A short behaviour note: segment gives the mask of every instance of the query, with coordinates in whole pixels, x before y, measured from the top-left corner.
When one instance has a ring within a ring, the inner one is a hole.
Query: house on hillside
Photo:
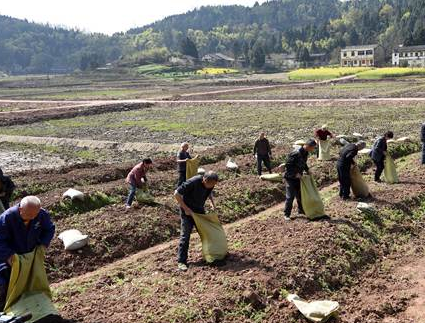
[[[272,68],[276,68],[284,70],[289,70],[299,68],[300,64],[300,63],[297,59],[295,54],[271,54],[266,56],[265,66],[268,67]]]
[[[235,59],[224,54],[220,53],[217,53],[213,54],[208,54],[202,57],[202,62],[203,62],[209,65],[220,67],[231,67],[235,66]]]
[[[425,67],[425,45],[421,45],[419,46],[401,46],[395,49],[394,50],[392,56],[392,66],[409,67]]]
[[[326,53],[312,53],[314,54],[310,54],[310,60],[308,64],[309,66],[313,66],[316,67],[329,65],[329,55]]]
[[[182,55],[180,56],[176,56],[170,57],[169,62],[173,65],[180,66],[193,67],[197,65],[197,59],[193,57],[186,55]]]
[[[382,66],[385,62],[383,48],[375,44],[371,45],[367,45],[351,46],[345,48],[341,50],[341,67],[371,67]]]

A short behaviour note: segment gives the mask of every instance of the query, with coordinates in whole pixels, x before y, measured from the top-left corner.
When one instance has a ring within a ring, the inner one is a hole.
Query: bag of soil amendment
[[[331,160],[330,150],[331,146],[331,141],[329,140],[319,140],[319,157],[318,159],[322,161],[327,161]]]
[[[187,160],[186,165],[186,179],[188,180],[198,174],[198,169],[200,161],[199,157],[197,155],[196,157],[191,159]]]
[[[335,317],[338,315],[339,307],[339,303],[334,301],[317,301],[309,302],[301,298],[295,294],[290,294],[286,297],[288,301],[293,303],[297,308],[309,321],[319,323],[328,321],[331,317]]]
[[[83,235],[79,230],[75,230],[73,229],[71,230],[67,230],[59,234],[58,238],[63,242],[65,250],[70,250],[68,251],[76,250],[80,249],[87,245],[88,241],[88,237],[87,235]]]
[[[384,175],[386,182],[390,184],[399,183],[399,179],[394,161],[391,156],[387,155],[384,162],[385,166],[384,171]]]
[[[144,185],[144,186],[136,191],[136,201],[140,204],[150,204],[155,202],[155,198],[154,197],[149,191],[146,185]]]
[[[351,188],[355,197],[362,198],[368,197],[370,194],[369,188],[367,184],[363,178],[361,173],[357,165],[353,167],[352,167],[350,171],[351,184]]]
[[[313,178],[311,175],[304,175],[301,179],[301,198],[302,206],[307,217],[312,220],[325,216],[324,205],[317,188]]]
[[[202,244],[202,252],[204,260],[208,263],[212,263],[218,260],[222,260],[226,257],[228,249],[227,238],[223,228],[216,214],[210,214],[206,215],[202,214],[194,214],[193,218],[195,222],[197,230],[201,238]]]
[[[267,174],[260,176],[260,179],[265,181],[276,182],[282,182],[282,175],[277,173],[272,173],[274,174]]]

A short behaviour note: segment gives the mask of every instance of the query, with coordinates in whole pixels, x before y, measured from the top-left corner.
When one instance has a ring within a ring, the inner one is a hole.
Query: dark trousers
[[[181,184],[183,184],[186,180],[186,171],[179,171],[179,176],[177,184],[177,187],[181,186]]]
[[[130,184],[130,189],[126,204],[126,205],[131,206],[134,200],[136,194],[137,188],[135,185]]]
[[[286,179],[286,200],[284,212],[285,216],[286,216],[290,217],[293,206],[293,202],[296,198],[298,207],[298,211],[300,214],[304,214],[304,212],[301,201],[301,184],[300,179]]]
[[[425,165],[425,142],[423,143],[422,144],[422,165]]]
[[[350,170],[351,165],[349,163],[348,165],[341,163],[337,163],[338,180],[339,180],[340,187],[339,196],[342,198],[349,198],[350,194],[351,183]]]
[[[262,174],[262,164],[264,161],[264,164],[270,173],[273,171],[271,171],[270,156],[268,155],[257,155],[257,172],[260,177]]]
[[[7,293],[9,281],[10,279],[11,269],[9,265],[5,263],[1,264],[0,263],[0,267],[3,269],[0,271],[0,311],[1,313],[4,309],[4,305],[5,307]]]
[[[191,216],[187,216],[182,209],[181,211],[180,209],[181,222],[181,226],[180,239],[178,249],[178,263],[182,263],[187,264],[189,246],[190,238],[193,228],[196,227],[194,220]]]
[[[385,158],[380,159],[382,160],[374,160],[374,162],[376,166],[375,177],[375,181],[381,180],[380,179],[385,167],[384,160],[385,162]]]

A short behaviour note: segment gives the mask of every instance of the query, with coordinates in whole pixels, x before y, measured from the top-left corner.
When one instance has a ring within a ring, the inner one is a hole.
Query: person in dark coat
[[[15,188],[15,185],[9,176],[4,175],[2,170],[0,168],[0,200],[2,205],[0,205],[0,211],[2,210],[2,206],[3,206],[3,211],[9,209],[11,197]]]
[[[257,172],[260,177],[262,174],[262,164],[263,162],[270,174],[272,173],[271,164],[272,153],[270,144],[268,140],[265,136],[265,132],[262,132],[259,137],[256,141],[254,145],[254,150],[253,152],[257,159]]]
[[[374,178],[376,182],[381,182],[380,178],[385,167],[385,160],[387,152],[387,140],[394,138],[394,135],[392,131],[388,131],[381,137],[377,139],[373,145],[370,155],[370,156],[375,164],[376,165],[375,178]]]
[[[201,214],[205,214],[205,204],[207,199],[210,199],[213,208],[215,211],[215,205],[212,193],[219,179],[218,175],[214,172],[210,171],[203,175],[198,175],[191,178],[178,187],[174,194],[174,196],[180,207],[181,225],[180,240],[178,250],[178,270],[183,271],[187,271],[188,267],[187,261],[190,237],[195,224],[193,217],[192,217],[194,213]]]
[[[300,179],[305,171],[309,175],[309,169],[307,162],[309,154],[315,150],[317,144],[315,140],[309,139],[305,145],[289,154],[286,163],[279,166],[280,169],[286,168],[284,176],[286,183],[286,200],[284,212],[285,220],[290,220],[293,204],[294,199],[297,199],[298,211],[299,214],[304,214],[304,212],[301,201],[301,183]]]
[[[182,142],[180,151],[177,154],[177,162],[178,174],[179,174],[177,186],[178,187],[184,182],[186,181],[186,162],[192,158],[188,152],[189,148],[189,144],[187,143],[183,143]]]
[[[357,155],[359,151],[365,148],[366,146],[365,142],[361,141],[355,144],[351,143],[345,146],[340,152],[340,157],[337,163],[338,180],[339,180],[340,186],[339,197],[347,201],[350,197],[351,179],[350,172],[351,168],[356,164],[354,159]]]
[[[42,209],[40,200],[34,196],[27,196],[17,205],[8,209],[0,215],[0,308],[4,308],[11,271],[12,262],[15,254],[20,255],[32,252],[38,246],[48,247],[55,233],[55,226],[52,222],[49,214],[46,210]]]
[[[421,134],[422,150],[422,165],[425,165],[425,122],[424,122],[421,127]]]

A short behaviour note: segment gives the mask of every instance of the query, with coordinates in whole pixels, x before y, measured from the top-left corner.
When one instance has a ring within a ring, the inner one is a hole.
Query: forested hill
[[[118,35],[111,37],[100,34],[86,34],[80,31],[49,26],[30,22],[5,16],[0,16],[0,70],[12,73],[34,73],[62,71],[71,71],[79,67],[84,59],[89,63],[95,61],[94,56],[98,55],[96,64],[100,64],[107,60],[115,60],[119,58],[122,52],[124,38]]]
[[[206,32],[218,27],[227,26],[232,29],[243,28],[255,24],[261,26],[265,24],[272,28],[282,31],[292,28],[298,28],[305,27],[309,25],[320,25],[326,23],[331,19],[337,18],[340,12],[339,10],[340,0],[280,0],[266,2],[261,5],[257,3],[253,7],[235,6],[204,6],[184,14],[171,16],[160,21],[144,27],[130,30],[129,33],[139,33],[147,29],[152,28],[157,31],[168,32],[173,30],[177,31],[184,32],[190,29],[199,30]]]
[[[98,34],[88,34],[75,30],[70,30],[32,23],[22,20],[0,16],[0,70],[12,73],[32,73],[93,68],[115,60],[129,64],[158,63],[167,61],[170,56],[180,53],[201,56],[207,53],[221,52],[234,57],[243,57],[248,62],[256,57],[273,53],[297,53],[300,58],[306,58],[312,53],[327,53],[336,60],[341,46],[378,43],[386,49],[386,54],[390,55],[392,49],[400,44],[410,45],[425,44],[425,6],[422,0],[272,0],[250,8],[241,6],[209,6],[194,10],[184,14],[171,16],[150,25],[109,36]]]

